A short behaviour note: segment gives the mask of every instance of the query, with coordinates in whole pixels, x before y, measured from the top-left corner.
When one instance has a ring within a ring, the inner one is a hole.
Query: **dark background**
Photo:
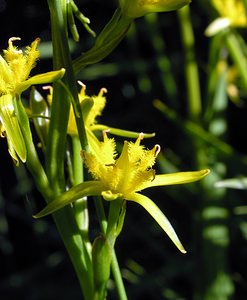
[[[106,87],[108,104],[102,118],[102,123],[117,127],[131,130],[157,133],[155,138],[146,141],[146,145],[151,147],[158,142],[161,146],[165,157],[184,171],[194,169],[194,164],[190,144],[191,140],[176,126],[166,119],[153,105],[153,99],[162,99],[182,116],[186,116],[186,97],[183,66],[184,60],[176,12],[158,14],[156,22],[152,27],[147,19],[138,19],[126,38],[111,55],[98,65],[87,68],[77,77],[87,85],[87,91],[89,95],[98,93],[100,87]],[[7,150],[6,139],[0,139],[0,161],[1,171],[0,204],[0,299],[46,300],[61,299],[82,299],[79,285],[65,250],[50,216],[39,220],[32,219],[33,212],[44,205],[44,201],[36,190],[32,180],[24,166],[14,167]],[[181,255],[151,217],[144,210],[132,203],[128,204],[126,220],[123,231],[117,242],[116,249],[130,300],[147,299],[160,299],[189,300],[195,298],[196,281],[201,275],[199,259],[201,249],[196,245],[197,227],[196,220],[202,192],[196,185],[160,188],[146,192],[165,213],[173,225],[188,251],[187,255]],[[40,37],[45,46],[41,50],[41,58],[32,74],[52,70],[51,53],[49,49],[51,39],[49,13],[46,1],[9,1],[0,0],[0,24],[1,32],[0,49],[6,49],[8,38],[15,36],[21,38],[20,46],[30,44],[36,37]],[[230,217],[227,222],[230,239],[224,263],[235,288],[233,299],[245,299],[247,290],[246,275],[247,239],[247,222],[245,214],[236,217],[233,209],[246,203],[246,193],[242,191],[228,191],[225,198]],[[191,12],[196,41],[196,52],[200,74],[202,93],[206,90],[207,66],[209,39],[204,36],[204,30],[214,16],[214,12],[208,7],[209,1],[192,1]],[[231,146],[242,155],[246,154],[245,136],[246,128],[246,104],[240,108],[229,102],[225,117],[229,127],[226,139]],[[91,26],[98,33],[115,10],[116,5],[115,1],[76,1],[84,14],[91,19]],[[89,48],[94,41],[78,23],[81,40],[72,53],[73,57]],[[99,231],[93,205],[90,205],[92,237]],[[161,55],[158,51],[164,51],[163,58],[166,62],[161,69],[158,62]],[[162,154],[157,167],[157,172],[162,172],[164,162]],[[109,299],[117,299],[114,288],[110,288]],[[168,77],[172,74],[177,86],[168,83]],[[161,40],[161,46],[155,44],[155,35]],[[234,173],[239,174],[238,165]],[[211,253],[207,253],[209,263]]]

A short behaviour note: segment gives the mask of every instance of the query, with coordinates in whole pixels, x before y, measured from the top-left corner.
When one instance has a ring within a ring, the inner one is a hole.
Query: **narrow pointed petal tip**
[[[210,171],[211,173],[210,169],[206,169],[199,171],[201,173],[201,177],[197,179],[200,180],[207,176],[208,174],[209,176]],[[197,181],[196,179],[195,181]]]
[[[130,195],[130,196],[127,200],[135,202],[142,206],[154,219],[159,225],[166,233],[171,240],[181,253],[185,254],[186,252],[173,227],[167,218],[164,214],[154,202],[149,198],[141,194],[137,193],[134,193]]]
[[[186,254],[188,252],[183,248],[181,249],[179,249],[182,254]]]
[[[210,173],[210,169],[205,169],[200,171],[201,173],[202,178],[206,176]]]
[[[153,181],[148,181],[142,184],[142,190],[143,190],[147,188],[158,186],[164,186],[182,184],[190,183],[198,181],[202,179],[210,173],[210,169],[205,169],[198,171],[180,172],[174,173],[160,174],[156,175]]]

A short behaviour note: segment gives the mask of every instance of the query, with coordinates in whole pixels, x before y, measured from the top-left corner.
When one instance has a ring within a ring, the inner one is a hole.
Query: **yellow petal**
[[[167,174],[156,175],[154,179],[154,180],[148,182],[144,182],[141,187],[143,189],[156,186],[162,186],[179,184],[183,184],[192,182],[197,181],[209,174],[210,170],[208,169],[204,169],[204,170],[188,172],[179,172],[175,173]]]
[[[102,88],[97,96],[92,96],[93,101],[93,105],[86,118],[85,117],[86,126],[90,126],[95,124],[96,122],[97,117],[102,115],[102,112],[105,107],[106,103],[106,97],[104,97],[104,92],[105,94],[107,90],[104,88]]]
[[[52,213],[77,200],[82,198],[86,196],[101,195],[101,194],[104,189],[103,184],[99,181],[88,181],[80,184],[71,188],[71,189],[64,193],[59,196],[48,204],[45,208],[35,215],[32,217],[37,218],[43,217]]]
[[[26,148],[25,144],[20,127],[20,126],[14,111],[13,100],[11,95],[4,95],[0,97],[1,104],[0,107],[0,120],[5,130],[8,143],[9,147],[9,152],[13,159],[18,163],[17,155],[24,163],[26,160]]]
[[[56,71],[52,71],[45,73],[39,74],[29,78],[28,80],[22,82],[17,86],[15,92],[18,94],[22,94],[20,93],[27,89],[32,85],[40,84],[44,84],[56,81],[57,80],[62,78],[65,72],[65,69],[62,68],[62,69]]]
[[[177,235],[171,224],[167,218],[155,203],[149,198],[141,194],[135,193],[133,193],[127,198],[126,199],[137,203],[141,205],[155,220],[166,233],[176,246],[182,253],[186,253],[186,251],[184,248]]]
[[[20,38],[18,37],[13,37],[11,38],[10,38],[8,43],[9,45],[8,49],[3,51],[4,53],[4,57],[8,64],[15,77],[15,80],[16,86],[27,79],[39,56],[39,52],[37,49],[37,47],[40,41],[39,37],[30,45],[32,46],[27,46],[25,51],[23,52],[22,50],[18,50],[18,47],[13,45],[13,42],[20,40]]]
[[[15,80],[14,75],[9,66],[3,57],[0,54],[0,92],[1,94],[5,94],[8,93],[9,89],[11,89],[14,81]]]

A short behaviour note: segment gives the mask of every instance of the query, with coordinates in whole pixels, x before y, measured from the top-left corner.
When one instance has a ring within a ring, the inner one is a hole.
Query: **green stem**
[[[112,254],[112,259],[111,266],[113,275],[117,289],[119,300],[128,300],[127,296],[120,269],[115,251],[113,247]],[[106,234],[107,228],[107,221],[102,201],[102,198],[98,197],[95,197],[95,205],[98,217],[100,223],[101,231],[105,234]]]
[[[107,219],[105,213],[103,204],[102,199],[100,196],[95,196],[94,198],[94,202],[96,210],[96,211],[100,225],[100,228],[103,234],[105,234],[107,229]]]
[[[26,164],[34,179],[37,187],[47,202],[51,201],[53,193],[50,186],[48,179],[37,154],[33,141],[29,123],[29,120],[24,107],[21,101],[20,97],[13,102],[15,106],[15,110],[20,124],[22,125],[21,128],[26,147],[27,153],[27,159]]]
[[[89,253],[91,252],[91,244],[89,241],[88,233],[89,229],[89,218],[87,201],[87,197],[83,197],[73,203],[74,213],[76,221],[83,237],[83,240]],[[79,184],[84,181],[83,170],[83,165],[82,160],[80,154],[81,149],[81,145],[78,136],[71,136],[72,140],[73,157],[72,155],[73,162],[72,160],[73,168],[73,185],[75,185]]]
[[[61,237],[66,247],[76,272],[85,295],[85,299],[90,300],[92,299],[93,290],[92,285],[92,274],[90,274],[90,268],[88,268],[89,262],[88,264],[89,259],[82,250],[83,248],[83,244],[81,238],[80,233],[73,217],[72,210],[70,207],[65,207],[53,215],[54,220],[56,224]],[[47,203],[48,203],[56,197],[56,193],[51,188],[43,168],[40,162],[35,148],[33,142],[29,124],[29,120],[20,98],[15,101],[17,116],[22,125],[22,131],[27,150],[27,166],[34,178],[37,187],[45,198]]]
[[[187,91],[188,111],[190,119],[195,120],[199,120],[201,113],[202,108],[201,107],[201,97],[200,88],[199,75],[198,68],[195,56],[194,45],[195,47],[194,35],[190,15],[190,10],[189,6],[186,6],[181,9],[177,11],[180,25],[181,35],[183,45],[185,54],[185,78],[187,87]]]
[[[66,72],[62,80],[69,90],[69,94],[65,91],[63,86],[56,84],[54,85],[52,106],[51,113],[51,118],[46,155],[47,171],[50,179],[54,187],[59,192],[64,191],[64,156],[66,144],[67,132],[67,126],[70,108],[70,104],[72,103],[75,113],[75,117],[80,141],[83,149],[87,149],[88,146],[86,134],[81,111],[76,83],[72,67],[72,62],[70,54],[67,33],[66,0],[48,0],[50,10],[52,27],[53,48],[54,58],[54,69],[66,68]]]
[[[64,166],[65,152],[67,140],[67,126],[70,108],[72,102],[74,110],[81,144],[84,149],[87,147],[87,142],[85,130],[81,114],[76,83],[72,68],[72,63],[69,50],[67,31],[67,21],[66,0],[48,0],[51,18],[54,61],[54,69],[66,68],[66,73],[62,80],[68,89],[69,93],[65,90],[63,85],[57,83],[54,84],[52,105],[51,112],[51,118],[48,137],[46,153],[46,164],[47,174],[53,190],[54,197],[56,197],[65,191],[65,181]],[[70,257],[78,277],[85,300],[92,300],[94,291],[93,282],[92,267],[90,264],[90,258],[86,249],[82,233],[75,219],[73,207],[67,206],[62,209],[53,215],[56,224]],[[71,99],[71,94],[74,99]]]
[[[245,14],[247,15],[247,0],[243,0],[243,2],[245,10]]]
[[[118,262],[115,250],[112,253],[112,264],[111,262],[112,271],[114,278],[118,293],[119,299],[120,300],[128,300],[125,288],[123,281],[121,271],[120,273],[120,268]]]
[[[64,161],[67,133],[67,126],[69,115],[70,103],[68,95],[64,91],[63,87],[56,82],[53,86],[53,95],[51,111],[51,116],[49,130],[46,153],[46,167],[49,178],[53,188],[56,192],[58,194],[65,190],[64,169]],[[69,56],[67,45],[66,23],[64,19],[64,12],[66,1],[52,0],[48,0],[51,18],[52,36],[54,57],[53,59],[54,69],[58,69],[65,66],[66,56]],[[65,75],[67,78],[67,69]],[[66,81],[65,77],[62,81]]]
[[[196,214],[200,217],[195,222],[195,248],[200,254],[196,266],[199,271],[203,270],[201,277],[196,280],[194,295],[194,300],[228,299],[232,296],[233,286],[227,268],[227,262],[226,255],[229,244],[229,236],[227,228],[227,220],[228,216],[224,201],[225,196],[223,190],[209,189],[211,182],[209,178],[201,183],[201,200]],[[186,129],[195,134],[203,136],[201,139],[195,138],[197,135],[192,136],[193,151],[196,168],[204,168],[209,165],[208,154],[210,152],[203,141],[203,139],[213,143],[223,151],[229,155],[235,154],[232,148],[219,140],[213,135],[211,135],[200,127],[201,107],[201,100],[199,78],[197,63],[196,63],[194,50],[195,46],[194,37],[189,14],[189,8],[188,6],[178,11],[186,60],[186,83],[187,81],[189,119],[186,123]],[[217,162],[216,156],[212,155],[210,159],[212,164]],[[214,176],[221,176],[215,169]],[[210,261],[214,262],[209,269]],[[184,123],[181,127],[184,128]]]
[[[74,180],[73,185],[79,184],[79,183],[83,182],[83,164],[82,159],[80,155],[81,149],[80,141],[77,135],[71,137],[72,141],[73,155],[72,159],[74,160],[72,162],[73,166],[73,170]]]
[[[123,208],[123,199],[117,199],[110,202],[110,206],[108,218],[106,234],[106,238],[107,238],[111,248],[113,249],[115,244],[116,239],[119,233],[119,227],[118,229],[119,223],[119,222],[122,206]]]
[[[82,237],[74,218],[73,210],[67,208],[69,207],[65,207],[53,214],[54,220],[58,229],[60,235],[63,241],[68,253],[75,271],[85,300],[92,300],[94,292],[93,281],[92,266],[90,266],[91,259],[88,255],[88,251],[85,247],[84,241],[82,241]]]
[[[236,33],[231,31],[228,31],[225,35],[225,41],[228,49],[233,60],[237,67],[241,77],[244,83],[246,89],[247,87],[247,64],[245,55],[243,52]]]

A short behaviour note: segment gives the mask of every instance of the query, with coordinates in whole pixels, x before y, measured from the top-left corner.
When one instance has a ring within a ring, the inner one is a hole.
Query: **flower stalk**
[[[143,139],[153,137],[153,133],[140,133],[120,129],[96,122],[97,117],[101,115],[106,102],[105,94],[107,90],[103,87],[96,96],[88,96],[85,91],[86,87],[80,81],[81,89],[79,93],[76,78],[82,68],[100,61],[110,54],[126,35],[134,20],[149,13],[171,11],[188,4],[191,0],[179,0],[141,1],[120,0],[119,5],[111,19],[96,38],[94,46],[73,61],[69,49],[69,28],[74,39],[78,42],[79,36],[75,23],[74,16],[80,20],[87,31],[94,37],[94,33],[89,26],[90,21],[79,10],[73,0],[48,0],[51,23],[53,51],[53,71],[32,76],[29,75],[39,56],[38,45],[41,39],[37,38],[23,53],[15,44],[21,38],[15,37],[9,39],[9,46],[0,57],[0,135],[6,137],[10,154],[16,164],[25,162],[33,177],[38,189],[45,199],[47,205],[33,217],[38,218],[51,214],[76,272],[81,288],[85,300],[105,300],[107,296],[107,284],[112,271],[120,300],[128,300],[114,247],[118,236],[123,228],[127,205],[134,202],[144,209],[161,227],[181,253],[187,252],[168,219],[155,202],[144,194],[147,188],[188,183],[200,180],[209,174],[208,168],[197,171],[157,174],[154,166],[161,147],[157,144],[148,150],[142,143]],[[188,48],[193,45],[193,38],[188,20],[188,9],[179,14],[183,22],[187,22],[183,36],[186,49],[188,78],[193,80],[197,75],[195,67],[189,60],[193,55]],[[30,87],[37,84],[45,84],[53,82],[47,102],[33,87],[31,94],[29,109],[23,105],[21,94]],[[89,218],[88,203],[93,196],[101,231],[93,240],[89,231]],[[190,110],[195,118],[200,115],[200,95],[189,86],[189,96],[192,100]],[[34,126],[41,143],[44,166],[34,143],[30,119],[34,120]],[[117,152],[117,141],[110,134],[136,139],[133,141],[125,140],[121,151]],[[107,218],[104,209],[104,201],[109,207]],[[102,133],[102,138],[98,137],[97,131]],[[84,166],[88,173],[84,178]]]

